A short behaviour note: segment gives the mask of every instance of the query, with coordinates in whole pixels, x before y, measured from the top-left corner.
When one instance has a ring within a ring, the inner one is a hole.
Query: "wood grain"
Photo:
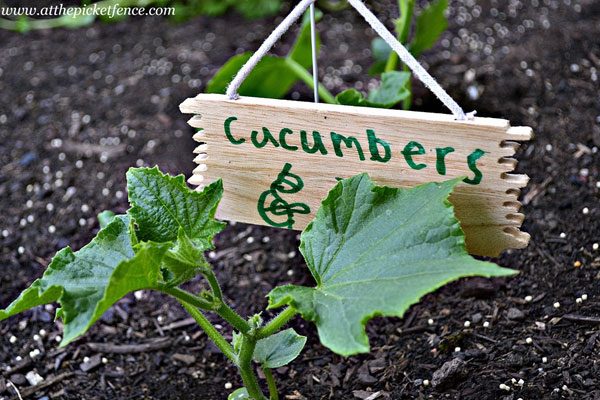
[[[450,198],[465,234],[469,252],[477,255],[498,256],[504,249],[526,247],[531,237],[520,230],[524,217],[520,212],[519,189],[527,185],[528,176],[512,173],[518,163],[513,157],[521,141],[531,140],[532,130],[528,127],[511,127],[507,120],[478,117],[471,121],[455,121],[451,115],[343,106],[245,97],[232,101],[222,95],[202,94],[181,104],[182,113],[195,114],[188,123],[199,130],[193,138],[201,144],[194,150],[197,165],[188,183],[201,187],[219,178],[223,179],[225,192],[218,214],[219,218],[263,225],[267,225],[257,211],[258,198],[276,178],[285,163],[292,163],[292,172],[303,178],[306,187],[297,194],[286,195],[286,200],[306,203],[312,211],[307,215],[297,215],[294,229],[303,229],[314,216],[321,202],[339,178],[346,178],[366,171],[377,184],[398,187],[410,187],[427,182],[440,181],[462,176],[473,177],[474,173],[468,166],[467,159],[477,148],[486,152],[475,164],[484,176],[478,185],[460,184]],[[260,131],[265,126],[277,138],[281,129],[290,128],[292,133],[286,136],[287,145],[301,147],[297,152],[268,144],[263,148],[255,148],[250,139],[252,130]],[[371,160],[366,130],[372,129],[379,138],[389,143],[393,157],[386,163]],[[342,135],[356,137],[362,146],[366,160],[361,161],[355,148],[343,148],[343,158],[336,155],[330,137],[332,131]],[[321,133],[328,154],[302,152],[299,133],[302,129],[307,131],[312,144],[312,130]],[[427,164],[421,171],[410,168],[401,152],[411,140],[420,143],[427,152],[422,155],[414,155],[415,162]],[[453,147],[454,151],[445,157],[446,175],[441,175],[436,167],[437,148]],[[224,121],[231,116],[238,118],[230,127],[235,138],[245,138],[245,143],[233,145],[224,134]]]

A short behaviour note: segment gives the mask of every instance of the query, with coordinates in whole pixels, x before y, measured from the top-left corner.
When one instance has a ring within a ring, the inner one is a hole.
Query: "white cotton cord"
[[[397,53],[400,58],[423,84],[431,90],[454,115],[457,120],[472,120],[477,112],[466,113],[462,109],[438,83],[421,65],[414,57],[360,0],[347,0],[363,17],[369,24],[388,44]],[[226,93],[229,99],[234,100],[239,98],[238,89],[260,61],[291,26],[295,22],[296,22],[309,7],[314,5],[315,0],[302,0],[272,33],[239,71],[229,85]],[[318,82],[316,70],[316,32],[313,24],[312,32],[314,79]],[[318,101],[318,85],[315,83],[315,101]]]
[[[407,65],[420,81],[433,92],[454,115],[457,120],[473,119],[474,113],[465,114],[463,110],[409,52],[370,10],[364,4],[361,0],[347,0],[363,17],[378,34],[381,38],[385,40],[398,55],[403,62]]]
[[[313,74],[314,98],[314,103],[319,103],[319,85],[318,62],[317,39],[316,17],[315,14],[315,6],[314,1],[310,6],[310,13],[311,35],[311,43]]]
[[[260,61],[270,50],[274,45],[303,14],[316,0],[302,0],[270,35],[254,54],[238,72],[235,77],[228,86],[226,94],[230,100],[234,100],[239,98],[238,90],[248,76]]]

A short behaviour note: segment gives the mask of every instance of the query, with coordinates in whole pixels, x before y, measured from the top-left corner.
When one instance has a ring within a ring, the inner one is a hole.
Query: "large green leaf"
[[[98,304],[96,311],[99,317],[116,302],[129,293],[135,291],[143,289],[154,289],[158,288],[159,283],[162,278],[160,268],[161,263],[166,251],[172,244],[168,242],[163,243],[147,242],[142,242],[135,246],[136,253],[134,257],[119,264],[112,274],[104,292],[104,296]]]
[[[406,86],[412,74],[406,72],[393,71],[382,74],[382,81],[380,87],[370,92],[367,99],[358,91],[354,89],[348,89],[342,92],[335,98],[339,104],[346,105],[381,108],[391,108],[410,95],[410,93]]]
[[[265,56],[250,74],[241,86],[238,93],[243,96],[248,96],[270,98],[283,98],[291,89],[298,79],[296,75],[289,67],[286,62],[285,58],[273,56]],[[253,54],[249,52],[232,57],[232,58],[219,70],[208,84],[206,90],[207,93],[217,93],[224,94],[230,82],[241,68],[249,59]]]
[[[307,337],[297,334],[292,327],[276,334],[260,340],[257,342],[253,357],[256,362],[269,369],[281,367],[288,364],[298,357],[305,345]]]
[[[202,250],[212,249],[212,238],[223,229],[224,224],[213,219],[223,192],[222,180],[219,180],[209,185],[201,192],[196,192],[188,188],[182,175],[174,177],[163,174],[156,168],[132,168],[127,173],[127,187],[131,208],[129,212],[134,219],[139,228],[138,235],[141,240],[146,241],[165,242],[177,240],[180,228]]]
[[[312,50],[311,31],[309,13],[305,13],[303,20],[300,33],[293,47],[288,56],[289,57],[301,65],[306,68],[311,68],[312,64]],[[317,31],[316,36],[316,44],[317,54],[319,54],[321,45],[321,38]],[[315,19],[317,22],[321,20],[323,13],[317,9],[315,11]]]
[[[241,86],[239,90],[239,95],[279,99],[284,97],[299,80],[298,75],[290,65],[290,61],[294,62],[305,68],[311,68],[312,61],[310,23],[309,19],[305,15],[300,33],[287,57],[266,56],[260,61]],[[253,53],[249,52],[232,56],[207,84],[206,93],[225,93],[230,82],[245,63],[249,60]],[[320,36],[317,35],[318,50],[320,47]],[[322,15],[320,11],[315,15],[320,19]]]
[[[443,32],[447,29],[448,21],[445,13],[448,6],[448,0],[436,0],[423,10],[417,18],[414,38],[410,48],[412,54],[417,57],[425,51],[433,47]]]
[[[449,195],[460,179],[439,183],[431,183],[408,189],[376,187],[365,173],[338,183],[323,202],[315,218],[303,232],[300,249],[317,284],[315,288],[290,285],[274,289],[269,295],[269,308],[290,305],[299,311],[304,318],[316,324],[321,342],[339,355],[349,355],[369,351],[368,339],[364,331],[367,321],[376,316],[402,316],[406,310],[423,296],[451,281],[468,276],[512,276],[515,271],[498,267],[494,264],[473,259],[466,251],[463,233],[448,200]]]
[[[58,301],[62,307],[57,311],[57,317],[61,317],[65,325],[62,345],[66,345],[84,333],[112,304],[131,291],[150,287],[155,282],[162,256],[169,244],[159,245],[142,244],[135,255],[131,231],[132,227],[129,217],[118,216],[87,245],[75,253],[67,247],[56,254],[42,278],[38,279],[26,290],[5,310],[0,311],[0,320],[37,306]]]

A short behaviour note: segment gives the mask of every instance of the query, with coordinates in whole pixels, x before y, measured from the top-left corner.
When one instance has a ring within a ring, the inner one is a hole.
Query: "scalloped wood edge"
[[[485,175],[480,185],[460,185],[450,198],[465,234],[468,251],[475,255],[497,256],[506,249],[527,247],[530,235],[520,230],[525,217],[521,212],[520,189],[526,186],[529,179],[527,175],[512,173],[518,165],[514,155],[522,141],[532,140],[533,132],[530,127],[511,127],[508,120],[476,117],[473,121],[455,121],[451,115],[343,106],[245,97],[232,101],[222,95],[202,94],[181,103],[182,113],[195,114],[187,123],[198,130],[192,138],[200,144],[194,149],[196,166],[188,182],[202,190],[207,183],[219,178],[224,180],[225,193],[217,217],[255,224],[268,225],[258,216],[256,204],[258,196],[268,188],[286,162],[293,162],[294,172],[303,177],[306,185],[299,199],[309,204],[314,213],[338,176],[346,177],[361,172],[368,172],[377,183],[391,186],[408,187],[431,181],[439,181],[463,175],[464,169],[458,162],[447,160],[448,176],[439,176],[432,172],[436,167],[415,171],[396,163],[383,164],[371,161],[359,161],[335,157],[332,150],[325,156],[270,147],[257,149],[248,142],[237,146],[230,143],[223,132],[223,121],[234,114],[237,118],[235,131],[246,136],[252,130],[266,126],[276,133],[285,126],[297,130],[302,129],[323,131],[332,130],[347,135],[357,135],[366,128],[375,129],[378,137],[390,142],[393,150],[409,140],[417,140],[432,152],[435,145],[456,147],[456,156],[464,156],[473,149],[480,148],[486,151],[487,162],[478,167]],[[314,215],[300,216],[294,229],[303,229]],[[433,158],[428,152],[422,161],[429,165]]]

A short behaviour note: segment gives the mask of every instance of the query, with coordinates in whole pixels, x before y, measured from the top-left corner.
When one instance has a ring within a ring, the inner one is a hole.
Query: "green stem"
[[[289,307],[284,310],[278,315],[274,318],[266,325],[258,330],[256,337],[259,339],[265,338],[271,336],[281,330],[297,313],[297,311],[291,307]]]
[[[276,382],[270,369],[263,366],[262,365],[262,369],[266,379],[268,385],[270,400],[279,400],[279,393],[277,387]]]
[[[221,288],[215,275],[212,269],[208,268],[206,268],[202,270],[203,277],[204,276],[205,277],[209,284],[213,293],[214,297],[221,301],[223,297]]]
[[[395,71],[397,68],[399,58],[398,54],[394,51],[392,50],[388,59],[385,67],[384,72],[388,72]]]
[[[233,348],[227,341],[208,320],[204,315],[193,306],[179,299],[177,299],[198,324],[206,333],[207,335],[223,353],[223,354],[235,364],[237,364],[238,360]]]
[[[236,329],[243,334],[249,333],[252,328],[248,322],[227,305],[221,302],[221,305],[215,312],[225,320]]]
[[[313,76],[301,65],[288,56],[285,60],[288,66],[296,75],[296,76],[312,89],[314,88]],[[327,103],[332,104],[336,104],[335,98],[320,82],[318,85],[318,92],[321,99]]]
[[[403,100],[402,105],[404,110],[409,110],[411,109],[413,96],[412,89],[412,80],[410,77],[406,83],[406,88],[408,92],[408,96]],[[407,72],[411,72],[407,65],[403,65],[403,71]]]
[[[198,296],[176,287],[161,287],[159,290],[189,304],[202,309],[215,312],[235,328],[242,333],[248,333],[251,329],[250,324],[228,306],[220,300],[215,303],[206,300]]]
[[[250,397],[255,400],[267,400],[264,395],[259,385],[258,380],[252,366],[252,361],[254,352],[256,345],[256,340],[247,335],[243,335],[238,358],[238,366],[244,385],[247,390]]]
[[[175,287],[165,287],[167,286],[157,289],[174,297],[179,300],[192,305],[198,308],[211,311],[216,311],[214,303],[193,294],[179,288]]]
[[[400,16],[396,23],[396,29],[398,32],[398,39],[403,44],[407,43],[410,32],[413,10],[414,12],[414,0],[399,0]],[[398,66],[399,58],[396,52],[392,51],[386,63],[385,72],[395,71]]]
[[[399,26],[399,39],[401,43],[406,44],[409,36],[412,23],[412,17],[414,9],[415,0],[399,0],[399,5],[401,14],[400,19]]]

